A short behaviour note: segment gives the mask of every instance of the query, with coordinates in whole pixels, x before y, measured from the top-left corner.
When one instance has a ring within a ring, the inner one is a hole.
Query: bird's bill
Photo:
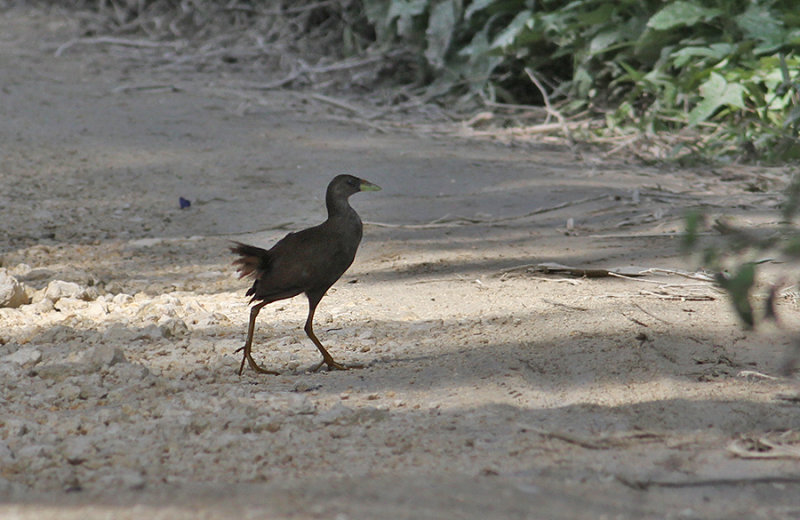
[[[360,187],[360,191],[380,191],[381,189],[379,186],[368,181],[362,179],[361,182]]]

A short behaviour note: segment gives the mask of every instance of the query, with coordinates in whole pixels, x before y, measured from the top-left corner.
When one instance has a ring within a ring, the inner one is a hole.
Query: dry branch
[[[446,215],[428,223],[424,224],[395,224],[378,222],[372,221],[364,223],[372,226],[390,228],[413,229],[423,229],[447,227],[453,227],[470,224],[492,224],[524,219],[533,216],[562,209],[571,206],[608,198],[608,194],[597,196],[589,197],[573,201],[569,201],[553,206],[538,209],[531,212],[520,215],[490,219]]]
[[[149,40],[136,40],[113,37],[103,36],[104,37],[86,38],[76,38],[64,43],[58,47],[54,54],[55,57],[59,57],[68,49],[77,44],[85,44],[89,45],[102,44],[106,44],[137,47],[155,48],[166,47],[179,48],[182,44],[178,42],[160,42]]]

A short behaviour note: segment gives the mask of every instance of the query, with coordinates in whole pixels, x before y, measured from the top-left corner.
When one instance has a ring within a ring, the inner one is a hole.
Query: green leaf
[[[391,22],[388,18],[390,7],[390,0],[364,0],[364,8],[367,19],[370,23],[374,25],[378,42],[382,42],[389,39],[389,26]]]
[[[720,15],[721,11],[718,9],[705,8],[690,2],[681,1],[677,1],[666,6],[650,18],[647,23],[647,26],[657,30],[668,30],[680,26],[692,26],[701,20],[708,20]]]
[[[704,220],[704,214],[696,209],[687,213],[686,218],[686,230],[683,239],[682,247],[686,251],[693,249],[696,244],[698,239],[700,226]]]
[[[440,69],[444,67],[445,63],[445,56],[450,46],[453,37],[460,12],[460,0],[440,0],[431,10],[426,34],[427,46],[425,52],[425,56],[429,64],[435,69]]]
[[[766,7],[755,4],[751,4],[745,12],[735,18],[736,25],[741,29],[747,38],[762,42],[763,43],[754,49],[755,54],[759,54],[777,49],[786,43],[786,33],[781,23]]]
[[[503,57],[490,54],[491,49],[488,39],[488,26],[485,26],[480,32],[476,33],[469,45],[461,49],[458,53],[459,56],[467,57],[467,63],[464,71],[464,75],[471,85],[473,90],[480,90],[482,84],[487,82],[491,74],[498,65],[503,62]]]
[[[752,328],[754,324],[754,320],[752,306],[750,302],[750,291],[754,284],[755,280],[755,264],[750,262],[741,265],[735,276],[726,279],[721,274],[718,278],[722,287],[728,292],[731,297],[734,308],[740,318],[748,327]]]
[[[467,8],[464,15],[465,20],[469,21],[473,14],[477,12],[485,9],[492,4],[496,0],[473,0]]]
[[[413,31],[413,18],[423,13],[428,4],[428,0],[392,0],[390,8],[387,17],[387,24],[391,24],[397,18],[397,33],[403,36],[410,36]]]
[[[609,29],[611,30],[606,30],[599,33],[592,39],[589,45],[589,52],[594,55],[595,54],[601,53],[611,49],[612,45],[618,42],[621,38],[621,33],[619,29]]]
[[[526,27],[531,27],[533,22],[534,13],[529,10],[525,10],[518,13],[505,29],[494,39],[491,45],[492,48],[505,48],[511,46],[515,40]]]
[[[673,61],[673,65],[680,68],[696,58],[710,58],[714,61],[719,61],[729,56],[735,49],[734,45],[726,43],[716,43],[706,47],[696,46],[690,46],[681,48],[671,54],[670,57]]]
[[[729,106],[737,108],[744,108],[744,102],[743,98],[745,91],[744,87],[739,84],[727,83],[725,79],[718,73],[712,72],[707,81],[700,86],[700,92],[703,98],[701,102],[696,105],[689,114],[689,122],[690,126],[694,126],[706,120],[714,114],[716,110],[723,106]]]

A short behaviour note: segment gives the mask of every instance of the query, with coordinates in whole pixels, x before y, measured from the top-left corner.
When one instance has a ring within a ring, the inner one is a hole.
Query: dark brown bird
[[[252,296],[251,303],[258,301],[251,309],[247,338],[244,346],[238,350],[244,351],[239,372],[241,376],[246,360],[253,370],[262,373],[279,374],[260,367],[250,355],[257,315],[264,306],[275,301],[289,298],[304,293],[308,299],[309,309],[304,330],[323,356],[323,361],[313,369],[318,370],[324,363],[330,369],[348,369],[345,365],[336,362],[313,332],[313,321],[315,310],[325,293],[351,265],[362,237],[362,223],[358,214],[349,204],[348,197],[360,191],[378,191],[381,187],[351,175],[338,175],[328,185],[326,194],[327,220],[320,225],[297,232],[290,233],[278,242],[269,250],[236,242],[231,251],[240,256],[235,262],[241,277],[250,276],[256,280],[245,295]]]

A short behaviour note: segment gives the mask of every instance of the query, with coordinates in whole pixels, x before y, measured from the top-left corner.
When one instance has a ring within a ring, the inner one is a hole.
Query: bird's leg
[[[321,368],[323,364],[327,365],[328,370],[347,370],[350,368],[358,368],[356,367],[349,367],[335,361],[316,336],[313,330],[313,319],[316,308],[321,298],[313,298],[309,296],[309,311],[304,330],[323,356],[323,360],[311,370],[317,372]]]
[[[236,351],[243,350],[244,352],[238,375],[241,376],[244,368],[245,361],[247,361],[250,367],[257,372],[276,375],[280,374],[278,372],[267,370],[259,366],[251,356],[251,349],[255,328],[256,319],[259,312],[268,302],[261,302],[251,308],[248,333],[245,345]]]

